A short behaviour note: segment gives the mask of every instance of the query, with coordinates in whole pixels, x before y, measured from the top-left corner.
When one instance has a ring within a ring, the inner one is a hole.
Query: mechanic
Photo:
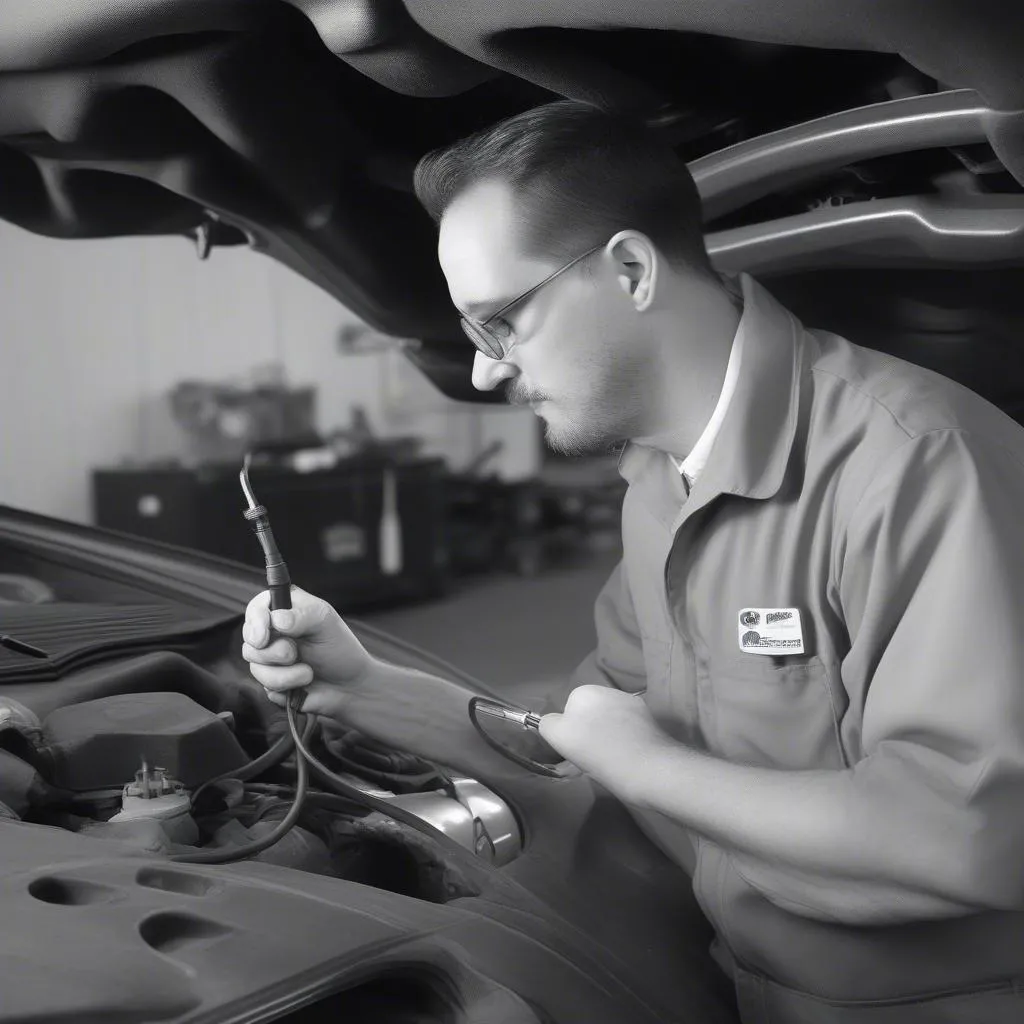
[[[533,407],[553,449],[575,455],[621,448],[623,557],[596,602],[597,646],[539,724],[545,743],[624,802],[653,838],[691,874],[696,896],[718,935],[712,953],[734,981],[744,1021],[1024,1021],[1024,573],[1024,430],[993,406],[942,376],[802,324],[749,275],[721,276],[708,262],[695,183],[673,151],[634,122],[567,100],[526,112],[420,161],[416,195],[439,225],[439,259],[465,331],[477,346],[473,384]],[[513,768],[482,743],[466,721],[465,691],[443,679],[381,663],[366,651],[327,603],[296,590],[293,612],[274,612],[272,639],[266,593],[253,600],[246,617],[244,655],[272,701],[283,705],[288,690],[308,686],[303,709],[338,718],[376,738],[495,780]]]

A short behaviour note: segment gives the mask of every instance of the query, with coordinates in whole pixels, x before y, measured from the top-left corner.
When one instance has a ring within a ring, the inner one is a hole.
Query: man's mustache
[[[546,400],[546,396],[538,392],[531,391],[528,387],[524,386],[521,381],[511,381],[506,384],[505,391],[505,398],[508,403],[512,405],[525,405]]]

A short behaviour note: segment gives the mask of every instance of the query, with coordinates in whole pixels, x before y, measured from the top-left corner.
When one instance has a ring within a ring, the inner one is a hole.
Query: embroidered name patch
[[[805,654],[799,608],[745,608],[740,611],[738,617],[738,639],[740,650],[746,653],[768,655]]]

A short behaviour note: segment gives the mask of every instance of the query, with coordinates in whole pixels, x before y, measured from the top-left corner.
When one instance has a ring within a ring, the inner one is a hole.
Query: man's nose
[[[478,351],[475,356],[472,375],[472,383],[477,390],[484,391],[492,390],[501,383],[519,375],[519,369],[509,361],[491,359],[482,352]]]

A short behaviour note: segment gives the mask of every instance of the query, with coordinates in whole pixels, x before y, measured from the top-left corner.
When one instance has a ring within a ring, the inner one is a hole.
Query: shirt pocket
[[[699,670],[705,677],[702,689],[705,701],[710,698],[712,719],[710,732],[715,753],[736,762],[789,769],[839,769],[845,767],[839,732],[839,722],[833,697],[829,669],[819,657],[793,655],[778,657],[736,654],[714,656]]]

